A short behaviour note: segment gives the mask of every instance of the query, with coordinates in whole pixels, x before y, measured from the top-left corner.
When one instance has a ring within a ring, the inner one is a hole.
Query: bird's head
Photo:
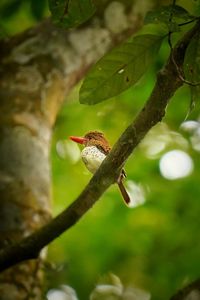
[[[92,146],[96,146],[103,149],[104,152],[107,153],[110,151],[110,146],[103,133],[98,131],[91,131],[84,135],[84,137],[70,136],[70,138],[71,140],[80,144],[82,144],[86,147]]]

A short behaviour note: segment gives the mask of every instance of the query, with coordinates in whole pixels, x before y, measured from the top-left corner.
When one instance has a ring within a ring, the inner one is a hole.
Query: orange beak
[[[87,138],[82,137],[70,136],[70,139],[75,142],[81,144],[83,144],[87,142]]]

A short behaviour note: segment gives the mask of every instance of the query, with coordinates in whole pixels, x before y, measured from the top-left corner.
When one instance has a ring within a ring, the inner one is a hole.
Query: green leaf
[[[49,0],[49,5],[52,16],[54,22],[66,28],[76,27],[77,26],[85,22],[86,21],[94,14],[95,10],[92,0]]]
[[[188,47],[185,55],[184,66],[185,78],[192,83],[197,84],[195,83],[200,83],[200,32],[197,32],[197,33],[192,39]],[[191,93],[191,101],[190,110],[195,106],[197,102],[200,102],[200,84],[199,84],[195,86],[190,85]]]
[[[43,18],[47,2],[45,1],[47,0],[31,0],[31,10],[32,14],[36,20],[41,20]]]
[[[144,35],[139,35],[127,41],[104,56],[92,69],[84,81],[80,90],[80,103],[89,104],[95,104],[114,96],[116,96],[136,83],[146,71],[149,66],[153,61],[161,45],[164,36],[146,34]]]
[[[177,5],[170,5],[168,6],[163,6],[157,10],[148,12],[145,18],[144,22],[145,24],[152,23],[165,23],[169,29],[169,30],[173,32],[176,31],[180,31],[179,27],[177,23],[178,22],[183,21],[187,21],[193,19],[194,17],[189,14],[189,12],[182,7]]]

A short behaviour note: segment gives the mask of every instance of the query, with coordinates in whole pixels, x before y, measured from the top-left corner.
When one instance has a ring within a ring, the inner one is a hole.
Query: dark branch
[[[182,68],[186,49],[192,37],[200,29],[200,25],[198,22],[191,30],[184,35],[174,48],[164,68],[158,73],[156,83],[149,99],[132,124],[126,129],[117,142],[110,153],[84,190],[72,204],[68,208],[46,225],[28,237],[17,243],[9,246],[0,251],[0,270],[2,271],[24,260],[36,258],[39,254],[40,250],[76,223],[94,204],[111,184],[115,182],[120,169],[138,144],[149,130],[162,119],[165,113],[165,109],[170,99],[178,88],[183,84],[176,69],[172,60],[172,54],[180,70]]]
[[[174,300],[195,299],[200,299],[200,279],[198,279],[181,289],[174,295],[170,298],[170,300]]]

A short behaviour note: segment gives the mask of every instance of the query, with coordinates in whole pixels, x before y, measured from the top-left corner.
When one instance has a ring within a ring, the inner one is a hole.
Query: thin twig
[[[196,87],[194,86],[196,86],[200,85],[200,82],[192,82],[184,78],[181,71],[179,66],[177,64],[174,58],[173,51],[172,43],[171,40],[171,36],[172,32],[169,32],[168,37],[168,43],[171,51],[171,55],[172,61],[173,62],[179,77],[182,82],[188,85]]]
[[[171,40],[171,37],[173,32],[170,30],[169,29],[168,36],[168,44],[170,48],[172,62],[173,62],[179,77],[182,82],[188,85],[192,86],[196,86],[200,85],[200,82],[192,82],[184,78],[184,76],[183,76],[179,66],[177,64],[175,58],[174,60],[173,48]],[[172,3],[172,7],[169,18],[169,22],[170,24],[172,23],[173,13],[173,8],[176,4],[176,0],[173,0]],[[182,23],[183,26],[184,25],[189,23],[188,21],[186,24]],[[181,25],[181,24],[179,25],[180,27]],[[195,18],[198,19],[200,18]]]
[[[193,23],[193,22],[198,20],[200,18],[198,17],[194,17],[193,19],[186,22],[180,23],[178,25],[179,27]]]

